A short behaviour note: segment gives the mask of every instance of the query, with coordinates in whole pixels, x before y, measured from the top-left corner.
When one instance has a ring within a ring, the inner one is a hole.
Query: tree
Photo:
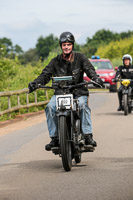
[[[43,62],[44,58],[46,58],[52,50],[57,48],[59,45],[59,43],[58,38],[54,37],[53,34],[50,34],[50,35],[44,38],[43,36],[40,37],[37,42],[36,47],[38,56],[40,57]]]
[[[117,33],[115,33],[109,30],[102,29],[98,31],[92,36],[94,37],[90,38],[88,37],[86,41],[86,44],[81,47],[81,51],[85,54],[86,54],[87,57],[90,57],[96,53],[97,50],[101,45],[104,49],[104,46],[108,44],[113,41],[119,41],[121,39],[127,38],[132,36],[133,35],[133,31],[123,32],[119,34]]]
[[[0,38],[0,57],[5,57],[9,58],[14,59],[17,54],[17,56],[19,55],[23,53],[23,51],[22,49],[19,45],[15,44],[17,45],[13,46],[11,39],[4,37],[5,38]]]
[[[31,48],[33,49],[30,49],[22,54],[20,55],[19,56],[20,61],[22,64],[31,63],[33,66],[39,59],[39,57],[37,53],[37,49],[35,48]]]
[[[100,44],[104,42],[104,43],[108,43],[114,39],[114,35],[113,32],[109,31],[111,30],[106,30],[102,29],[102,30],[97,31],[93,37],[92,36],[92,41],[94,41],[98,43],[96,44]]]
[[[14,51],[17,55],[21,55],[23,52],[22,48],[18,45],[16,44],[14,47]]]
[[[1,38],[0,41],[0,45],[4,45],[6,49],[7,54],[13,50],[13,48],[12,41],[9,39],[5,37],[3,38]]]
[[[80,51],[80,44],[79,46],[76,42],[74,45],[74,51]]]

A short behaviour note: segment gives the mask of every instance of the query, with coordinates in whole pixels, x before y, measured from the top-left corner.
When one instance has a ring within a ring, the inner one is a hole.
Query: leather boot
[[[117,110],[118,111],[122,111],[122,105],[120,105]]]
[[[98,146],[97,145],[96,141],[93,140],[93,135],[91,134],[87,134],[83,137],[85,137],[85,144],[88,145],[92,145],[94,147]]]
[[[46,143],[45,150],[50,151],[52,147],[58,147],[59,146],[57,137],[52,137],[51,140],[52,141],[48,144],[47,145]]]

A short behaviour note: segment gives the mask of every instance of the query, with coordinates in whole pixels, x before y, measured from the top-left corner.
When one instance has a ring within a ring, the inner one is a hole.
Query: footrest
[[[84,149],[83,152],[92,152],[96,149],[91,145],[84,145]]]
[[[52,151],[55,155],[59,154],[59,147],[52,147],[51,149]]]

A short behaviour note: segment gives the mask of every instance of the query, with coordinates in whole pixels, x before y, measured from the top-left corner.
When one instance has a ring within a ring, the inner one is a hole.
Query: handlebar
[[[130,79],[126,78],[124,79],[120,79],[120,81],[126,80],[133,81],[133,79]]]
[[[85,85],[87,85],[90,83],[86,82],[82,82],[78,84],[74,85],[67,85],[67,87],[63,81],[59,81],[57,82],[53,82],[53,85],[51,86],[47,86],[39,84],[35,85],[34,89],[33,90],[33,91],[40,88],[50,89],[54,89],[54,90],[58,89],[67,90],[68,89],[69,90],[75,88],[79,88]],[[99,84],[92,80],[89,82],[92,82],[96,87],[96,85],[101,88],[103,87],[103,86]],[[30,94],[30,89],[29,92]]]
[[[112,82],[119,82],[120,80],[120,82],[124,80],[126,80],[133,81],[133,79],[130,79],[126,78],[124,79],[112,79]]]
[[[71,85],[59,87],[62,89],[68,89],[79,88],[83,86],[84,85],[88,85],[88,82],[83,82],[75,85]],[[36,89],[42,88],[51,89],[55,89],[58,87],[56,86],[57,87],[51,86],[47,86],[38,84],[38,88]],[[89,81],[91,82],[96,85],[98,85],[101,89],[102,87],[102,86],[94,81],[93,80]]]

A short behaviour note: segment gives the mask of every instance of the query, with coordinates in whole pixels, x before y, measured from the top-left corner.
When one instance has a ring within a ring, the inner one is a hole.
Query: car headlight
[[[109,74],[110,76],[114,76],[115,74],[115,72],[110,72]]]
[[[83,76],[86,77],[87,77],[87,74],[85,72]]]

